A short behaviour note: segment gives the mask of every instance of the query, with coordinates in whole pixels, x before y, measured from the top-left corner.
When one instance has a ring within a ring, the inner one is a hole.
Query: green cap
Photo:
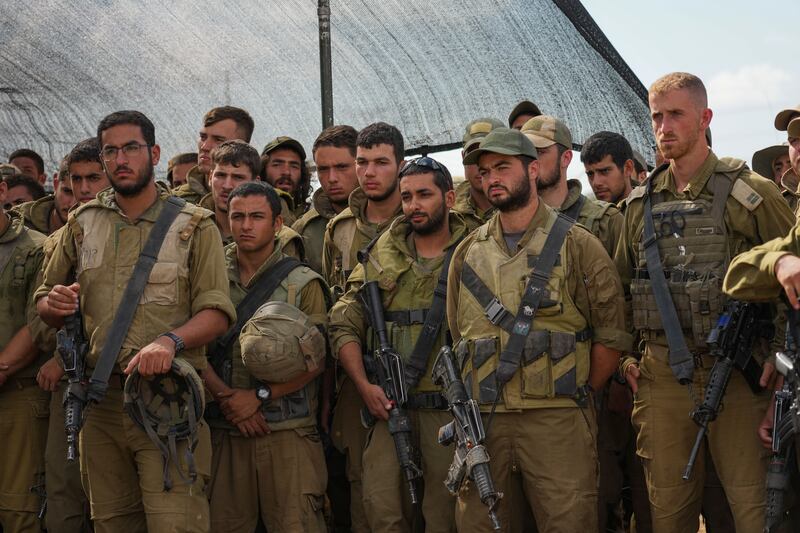
[[[536,159],[538,156],[536,149],[530,140],[518,130],[502,127],[494,129],[485,137],[481,140],[478,148],[471,151],[464,158],[463,162],[465,165],[472,164],[477,164],[480,156],[485,153],[493,153],[509,155],[525,155]]]
[[[496,119],[492,118],[480,118],[470,122],[466,127],[463,137],[463,150],[466,152],[471,147],[479,143],[482,138],[486,137],[486,135],[496,128],[500,127],[504,127],[503,123]]]
[[[754,153],[752,157],[752,167],[754,171],[760,175],[769,179],[773,179],[773,173],[772,164],[775,159],[782,155],[787,154],[788,156],[788,143],[782,143],[784,144],[770,146],[762,149]]]
[[[547,115],[541,115],[530,119],[523,125],[521,130],[533,143],[538,148],[545,148],[557,143],[569,149],[572,149],[572,139],[570,131],[566,125],[557,118]]]
[[[780,131],[787,131],[788,126],[791,121],[798,116],[800,116],[800,103],[798,105],[792,108],[788,108],[781,111],[776,115],[774,123],[776,129]]]
[[[787,126],[787,132],[789,137],[800,137],[800,115],[790,121]]]
[[[541,115],[542,113],[538,106],[534,103],[528,100],[523,100],[516,105],[511,112],[508,118],[508,126],[511,127],[514,122],[520,115],[527,114],[531,115],[534,117]]]
[[[261,154],[262,156],[266,155],[279,148],[288,148],[292,149],[298,153],[303,161],[306,159],[306,154],[302,145],[296,140],[287,136],[279,136],[268,143],[264,148]]]

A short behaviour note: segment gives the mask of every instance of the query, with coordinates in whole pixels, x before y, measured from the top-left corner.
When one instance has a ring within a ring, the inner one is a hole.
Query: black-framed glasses
[[[427,156],[421,156],[414,159],[406,161],[405,164],[399,174],[400,178],[407,174],[405,173],[410,173],[412,169],[417,173],[420,171],[416,167],[421,167],[429,169],[433,171],[440,171],[449,182],[452,189],[452,178],[450,173],[446,166],[432,158]]]
[[[101,157],[106,162],[111,162],[115,160],[120,150],[121,150],[124,156],[129,159],[137,157],[143,148],[150,148],[150,145],[133,142],[120,147],[114,146],[104,146],[101,150]]]

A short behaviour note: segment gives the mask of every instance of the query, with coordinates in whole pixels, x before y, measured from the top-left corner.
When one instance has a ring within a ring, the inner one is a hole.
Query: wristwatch
[[[256,396],[260,401],[263,407],[270,401],[272,395],[272,391],[270,386],[266,384],[260,384],[256,389]]]
[[[174,342],[175,346],[175,352],[176,354],[184,350],[185,346],[183,339],[177,335],[171,332],[166,332],[159,336],[169,338]]]

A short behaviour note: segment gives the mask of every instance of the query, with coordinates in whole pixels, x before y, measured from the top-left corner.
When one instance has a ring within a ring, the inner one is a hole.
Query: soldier
[[[43,158],[38,153],[33,150],[23,148],[16,150],[10,154],[8,162],[18,168],[22,174],[28,176],[44,187],[47,177],[45,171]]]
[[[630,144],[622,135],[613,132],[601,131],[586,139],[580,153],[580,158],[586,172],[589,183],[597,199],[620,206],[637,184],[635,180],[635,162]]]
[[[35,294],[39,313],[50,326],[59,328],[65,317],[74,313],[80,303],[89,350],[87,368],[114,363],[104,399],[91,404],[80,438],[81,473],[87,485],[96,531],[207,531],[209,527],[208,503],[203,493],[209,472],[211,451],[208,426],[198,419],[194,462],[197,478],[165,490],[166,481],[183,475],[171,461],[167,471],[160,449],[122,409],[123,375],[136,371],[145,378],[167,373],[176,357],[202,371],[206,364],[204,346],[226,330],[235,317],[225,277],[223,253],[219,233],[205,209],[168,199],[168,190],[153,179],[153,167],[158,163],[160,148],[155,142],[154,125],[142,114],[135,111],[119,111],[105,117],[97,127],[104,167],[113,188],[101,192],[97,198],[73,211],[44,270],[43,284]],[[169,225],[141,298],[121,301],[138,254],[154,227],[164,227],[163,210],[180,209]],[[102,350],[119,333],[120,320],[113,320],[119,306],[134,304],[133,320],[118,354]],[[180,439],[174,451],[182,457],[188,450],[188,441]],[[77,281],[66,287],[74,271]]]
[[[239,139],[249,143],[254,129],[254,122],[251,116],[243,109],[231,106],[214,107],[203,116],[203,125],[200,130],[197,143],[198,149],[197,165],[189,170],[187,176],[187,183],[175,189],[175,195],[193,203],[198,203],[202,197],[210,193],[209,185],[210,175],[212,168],[211,152],[220,144],[228,140]]]
[[[35,201],[45,197],[46,193],[43,186],[26,175],[21,175],[8,178],[5,181],[7,189],[3,206],[7,211],[22,204]]]
[[[447,314],[456,354],[462,364],[464,380],[484,413],[492,413],[485,421],[492,474],[497,490],[508,494],[513,471],[521,473],[525,497],[532,508],[539,531],[597,531],[597,476],[596,425],[590,392],[603,386],[615,369],[620,351],[630,349],[631,338],[624,330],[622,288],[611,261],[600,242],[585,229],[541,202],[536,190],[539,167],[536,150],[528,137],[513,129],[497,128],[481,141],[480,147],[466,156],[465,163],[478,163],[485,193],[499,213],[467,237],[454,253],[448,279]],[[489,518],[474,486],[466,485],[459,494],[455,518],[459,531],[489,531]],[[506,501],[501,501],[498,516],[505,525],[514,511]]]
[[[31,298],[36,287],[43,256],[42,249],[44,235],[25,227],[21,215],[0,209],[0,413],[0,430],[4,436],[3,449],[4,457],[0,464],[0,529],[10,532],[37,533],[43,528],[37,516],[40,509],[44,477],[44,454],[47,432],[48,394],[37,387],[35,379],[36,372],[47,356],[34,345],[34,339],[44,328],[38,318]],[[7,184],[0,181],[0,205],[4,204],[7,191]]]
[[[323,513],[326,472],[322,448],[316,427],[318,378],[324,368],[325,350],[324,331],[328,306],[327,288],[321,276],[295,259],[289,259],[276,245],[276,235],[282,224],[281,207],[277,194],[269,184],[247,180],[228,195],[228,216],[235,243],[225,250],[231,295],[237,307],[238,322],[231,330],[237,333],[244,323],[240,338],[232,334],[229,342],[221,341],[210,347],[212,364],[202,373],[208,389],[220,401],[221,413],[208,421],[212,426],[213,457],[210,493],[212,531],[252,533],[260,516],[269,531],[324,532],[325,528]],[[214,159],[220,158],[227,143],[216,149]],[[258,169],[259,155],[253,150],[253,163]]]
[[[648,166],[646,161],[644,157],[641,153],[634,149],[632,149],[635,168],[635,181],[637,185],[643,183],[647,177],[648,173]]]
[[[472,164],[464,165],[465,182],[455,188],[456,200],[452,210],[462,215],[465,219],[476,227],[487,221],[495,211],[484,194],[481,185],[481,180],[478,174],[477,165]],[[463,138],[462,159],[472,150],[477,148],[481,140],[492,130],[497,127],[504,127],[499,120],[491,118],[479,118],[469,123],[466,127]]]
[[[623,219],[618,209],[610,203],[598,200],[592,200],[583,195],[580,181],[576,179],[567,180],[566,173],[572,158],[572,140],[570,131],[564,123],[555,117],[541,115],[531,119],[522,126],[522,132],[527,135],[536,148],[538,154],[539,170],[537,185],[538,194],[546,204],[562,212],[585,227],[601,240],[609,256],[613,256],[620,233]]]
[[[315,140],[312,151],[321,188],[316,190],[312,198],[312,207],[294,223],[293,229],[303,237],[307,262],[315,271],[322,273],[322,259],[325,228],[331,219],[346,208],[349,196],[358,184],[355,165],[357,131],[352,126],[343,125],[326,128]]]
[[[767,408],[770,394],[753,395],[740,372],[733,372],[725,398],[725,407],[713,424],[689,482],[680,480],[698,430],[689,415],[702,396],[713,361],[704,342],[722,310],[721,287],[728,259],[760,243],[784,235],[793,222],[792,214],[774,186],[748,169],[742,160],[716,158],[704,136],[712,117],[704,85],[695,75],[673,72],[657,80],[649,89],[651,117],[658,148],[669,162],[655,170],[645,186],[635,189],[628,198],[623,231],[615,260],[626,290],[631,289],[633,325],[643,344],[641,362],[627,357],[619,367],[636,395],[632,420],[638,432],[637,446],[646,474],[654,532],[696,531],[706,475],[706,453],[713,459],[733,514],[736,531],[758,531],[763,527],[766,460],[754,431]]]
[[[308,196],[310,192],[311,175],[305,161],[306,155],[302,145],[296,140],[286,136],[281,136],[274,139],[267,144],[261,154],[262,159],[261,179],[291,196],[294,216],[292,222],[304,214],[308,208]]]
[[[791,164],[789,156],[789,146],[788,141],[784,143],[767,147],[755,152],[752,157],[752,170],[762,176],[771,179],[781,188],[781,179],[786,171],[791,168]]]
[[[168,164],[167,179],[171,188],[177,188],[187,183],[187,177],[190,170],[197,165],[198,157],[197,153],[192,152],[190,153],[180,153],[169,160]]]
[[[515,129],[520,130],[525,123],[532,118],[542,115],[542,113],[536,104],[527,100],[523,100],[517,104],[511,112],[508,118],[509,127]]]
[[[367,126],[359,132],[356,142],[356,170],[359,186],[351,194],[348,201],[348,207],[331,220],[326,229],[323,247],[323,275],[335,294],[342,294],[348,277],[357,263],[356,253],[387,229],[391,223],[402,211],[398,186],[398,175],[404,152],[403,136],[397,128],[386,123],[378,122]],[[352,381],[343,375],[338,385],[338,394],[332,425],[332,438],[334,446],[347,456],[347,473],[351,486],[351,514],[352,530],[357,533],[369,530],[364,512],[361,481],[363,447],[366,439],[366,430],[360,422],[358,414],[364,405]]]
[[[62,162],[57,176],[54,180],[54,194],[44,196],[36,200],[20,204],[14,208],[23,216],[26,226],[46,235],[50,235],[66,223],[68,212],[75,203],[75,198],[69,178],[65,158]]]
[[[363,485],[365,509],[371,531],[411,531],[412,519],[405,480],[396,456],[392,437],[387,428],[387,399],[381,387],[374,384],[376,376],[367,376],[361,354],[371,354],[378,346],[358,296],[363,282],[379,280],[387,330],[391,332],[391,341],[405,363],[409,400],[407,405],[414,427],[418,429],[414,437],[422,458],[420,465],[424,473],[424,495],[422,506],[426,532],[452,532],[454,502],[444,485],[453,450],[437,444],[438,429],[450,420],[446,405],[430,375],[433,361],[441,346],[447,342],[447,328],[444,322],[445,293],[434,293],[446,286],[447,264],[454,248],[468,232],[468,227],[459,215],[449,212],[455,200],[450,174],[444,166],[427,156],[408,161],[400,173],[400,189],[404,216],[394,220],[390,228],[379,237],[348,279],[346,293],[331,310],[331,346],[376,422],[371,429],[363,456]]]

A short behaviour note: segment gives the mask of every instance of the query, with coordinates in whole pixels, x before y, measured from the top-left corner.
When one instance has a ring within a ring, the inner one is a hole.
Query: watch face
[[[259,387],[256,392],[257,392],[257,396],[259,400],[264,401],[268,400],[269,398],[269,393],[266,388],[262,387]]]

